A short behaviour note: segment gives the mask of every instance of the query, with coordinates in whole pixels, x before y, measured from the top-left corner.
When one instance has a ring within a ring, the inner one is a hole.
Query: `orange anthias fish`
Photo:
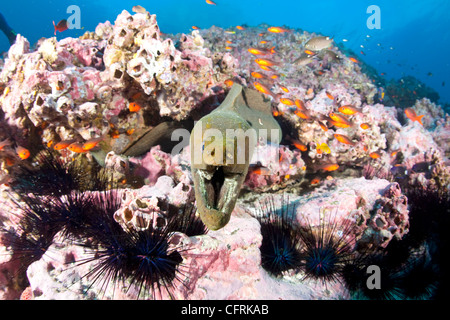
[[[134,102],[132,102],[129,104],[129,108],[130,112],[138,112],[141,108],[141,107],[138,103]]]
[[[306,110],[297,110],[293,112],[299,117],[299,118],[307,120],[311,118],[311,117],[308,111]]]
[[[259,58],[254,60],[258,65],[262,66],[266,66],[270,67],[271,66],[277,66],[280,64],[271,60],[267,59],[265,59]]]
[[[264,75],[258,72],[253,71],[252,73],[251,71],[251,76],[258,79],[264,79],[268,78]]]
[[[332,95],[327,91],[326,92],[327,97],[331,100],[334,100],[334,96]]]
[[[218,5],[216,3],[210,0],[206,0],[206,3],[212,5]]]
[[[251,171],[254,173],[260,175],[268,175],[270,174],[270,170],[268,168],[264,167],[259,167]]]
[[[315,185],[320,183],[321,179],[320,181],[320,178],[319,178],[315,177],[317,178],[312,179],[310,183],[311,185]]]
[[[274,117],[277,117],[283,115],[283,113],[278,111],[279,110],[273,110],[272,114],[273,114]]]
[[[119,130],[115,129],[113,129],[110,134],[113,139],[116,139],[120,137],[120,133]]]
[[[287,105],[291,106],[295,104],[293,100],[288,98],[280,98],[280,102],[286,105]]]
[[[283,86],[280,86],[280,89],[285,92],[288,93],[289,93],[289,89]]]
[[[245,30],[245,28],[239,25],[235,27],[239,30]]]
[[[378,152],[373,152],[369,154],[370,157],[374,159],[379,159],[381,156],[382,155]]]
[[[80,143],[75,142],[71,144],[68,147],[69,150],[73,152],[80,153],[82,153],[87,152],[87,151],[83,149],[83,145]]]
[[[317,121],[322,130],[326,132],[328,131],[328,127],[324,125],[321,121]]]
[[[275,100],[276,96],[275,95],[269,88],[262,84],[258,82],[254,82],[253,84],[256,89],[262,93],[272,96]]]
[[[308,55],[316,55],[316,53],[310,50],[307,49],[303,51]]]
[[[199,27],[195,26],[191,26],[191,28],[195,30],[199,30]]]
[[[348,127],[352,126],[352,123],[345,117],[341,115],[337,114],[333,112],[330,112],[329,115],[332,121],[346,125],[346,127]]]
[[[354,63],[359,63],[359,61],[353,57],[348,58],[351,60],[349,61],[352,61]]]
[[[54,150],[62,150],[66,148],[71,144],[76,141],[74,140],[66,140],[55,144],[53,147]]]
[[[306,111],[307,110],[303,101],[298,99],[296,99],[295,102],[295,104],[299,110],[304,111]]]
[[[276,71],[272,68],[268,66],[260,65],[259,66],[262,70],[271,72],[275,72]]]
[[[352,115],[356,113],[361,113],[361,110],[351,105],[343,105],[345,106],[340,106],[338,109],[338,111],[346,115]]]
[[[328,164],[324,164],[317,167],[317,170],[321,170],[330,172],[333,171],[337,170],[339,167],[339,165],[335,163],[330,163]]]
[[[19,146],[16,147],[16,152],[19,157],[23,160],[27,159],[30,155],[30,151],[27,149],[23,147]]]
[[[334,136],[339,142],[350,145],[354,146],[355,144],[350,138],[344,135],[340,134],[334,134]]]
[[[272,33],[279,33],[290,32],[290,30],[280,27],[272,26],[274,27],[269,27],[267,30]]]
[[[68,29],[68,24],[66,19],[64,19],[60,21],[55,26],[55,22],[53,20],[54,30],[55,28],[54,35],[56,35],[57,31],[62,32]]]
[[[105,137],[103,136],[101,137],[93,138],[88,140],[82,144],[82,149],[86,151],[90,150],[96,147],[100,141],[101,142]]]
[[[348,128],[352,126],[351,122],[350,124],[336,121],[335,121],[331,119],[328,119],[329,122],[334,126],[340,128]]]
[[[306,150],[307,152],[307,146],[304,144],[298,141],[294,141],[293,144],[295,147],[301,151],[305,152]]]
[[[234,83],[234,81],[230,79],[228,79],[224,81],[225,85],[228,85],[226,86],[231,87]]]
[[[365,130],[369,129],[370,127],[371,126],[367,123],[364,123],[360,124],[360,127]]]
[[[410,108],[406,108],[404,111],[406,115],[408,118],[409,119],[414,122],[415,121],[419,122],[422,126],[423,125],[422,120],[422,118],[425,116],[423,115],[418,116],[415,111],[414,109]]]
[[[270,53],[270,51],[266,49],[263,49],[251,47],[247,49],[248,51],[249,52],[253,54],[254,55],[266,55]]]

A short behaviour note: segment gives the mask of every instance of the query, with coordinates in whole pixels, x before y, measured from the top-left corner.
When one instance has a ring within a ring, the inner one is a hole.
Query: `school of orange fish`
[[[328,116],[322,116],[313,117],[305,105],[305,102],[299,99],[294,99],[283,96],[283,93],[290,93],[289,89],[281,83],[276,81],[280,78],[276,68],[281,66],[282,62],[277,59],[277,52],[275,46],[271,46],[270,42],[264,39],[265,31],[258,34],[261,38],[258,42],[262,46],[246,48],[254,57],[254,70],[250,72],[251,77],[254,78],[252,84],[255,89],[264,94],[273,98],[274,102],[289,106],[289,110],[294,113],[297,117],[305,121],[316,122],[322,130],[327,131],[332,128],[351,128],[355,126],[353,119],[357,114],[363,114],[362,110],[352,105],[338,105],[334,96],[326,91],[327,98],[333,101],[336,110],[333,112],[329,112]],[[315,57],[321,50],[329,48],[332,44],[332,39],[325,37],[312,38],[306,43],[303,51],[307,58]],[[317,171],[331,172],[339,169],[339,163],[324,163],[313,168]],[[352,140],[346,135],[337,133],[333,135],[336,140],[343,144],[351,146],[355,146],[357,142]],[[407,118],[412,121],[416,121],[422,124],[421,120],[423,115],[418,116],[412,108],[407,108],[404,112]],[[277,34],[287,33],[292,31],[286,28],[275,26],[267,27],[267,32]],[[300,141],[296,141],[292,140],[292,145],[303,152],[308,152],[308,144]],[[317,146],[317,154],[324,152],[329,153],[330,149],[326,143]],[[382,157],[381,150],[367,153],[367,156],[375,160]],[[271,174],[268,169],[258,167],[251,172],[261,175]],[[273,107],[273,117],[279,117],[283,116],[283,112]],[[358,126],[364,130],[369,130],[372,126],[368,123],[364,122]],[[226,40],[227,45],[225,50],[232,50],[233,41]],[[320,182],[319,178],[313,178],[310,182],[311,185],[316,185]],[[348,57],[352,63],[359,64],[360,62],[355,57]],[[225,83],[226,86],[231,87],[233,83],[233,79],[228,79]],[[321,41],[329,41],[329,45],[316,45]],[[244,31],[246,27],[240,26],[236,26],[237,30]],[[314,94],[311,87],[307,93],[309,95]],[[365,144],[362,149],[367,152],[368,148]],[[225,31],[234,35],[235,31]],[[383,91],[381,100],[385,97]],[[308,43],[316,43],[310,45],[308,48]],[[395,153],[390,155],[395,158]]]

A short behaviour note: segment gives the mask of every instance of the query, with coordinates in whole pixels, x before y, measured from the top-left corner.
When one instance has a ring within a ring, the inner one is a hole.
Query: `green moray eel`
[[[225,226],[228,222],[237,200],[240,191],[247,174],[254,150],[258,143],[268,142],[279,143],[281,136],[280,126],[272,116],[271,104],[262,94],[255,90],[244,88],[240,85],[234,84],[225,99],[220,106],[209,114],[200,119],[195,125],[190,135],[191,168],[194,184],[195,197],[200,218],[210,230],[216,230]]]

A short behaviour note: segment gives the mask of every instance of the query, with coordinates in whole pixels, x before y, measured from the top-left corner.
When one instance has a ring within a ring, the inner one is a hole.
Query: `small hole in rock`
[[[117,69],[116,69],[114,73],[114,77],[117,79],[120,79],[122,77],[123,73],[123,72]]]

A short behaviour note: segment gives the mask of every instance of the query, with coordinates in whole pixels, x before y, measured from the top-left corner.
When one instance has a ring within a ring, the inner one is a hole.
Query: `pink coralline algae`
[[[157,179],[163,175],[168,175],[174,178],[177,182],[179,181],[186,180],[185,176],[189,174],[186,170],[183,169],[179,162],[180,157],[171,157],[171,155],[160,150],[160,146],[156,146],[151,148],[149,152],[145,156],[137,158],[130,158],[130,162],[135,164],[137,168],[134,170],[134,174],[144,178],[146,183],[152,185],[156,183]]]
[[[158,178],[157,182],[152,186],[145,186],[139,189],[125,189],[122,194],[122,200],[120,209],[114,213],[115,220],[126,228],[133,228],[138,230],[147,229],[150,223],[155,227],[159,225],[164,224],[169,214],[167,211],[170,205],[180,207],[194,200],[192,187],[184,182],[175,184],[172,178],[164,175]]]
[[[325,217],[330,217],[338,225],[342,224],[344,220],[351,220],[353,225],[357,241],[361,245],[386,246],[394,236],[400,239],[408,232],[409,225],[407,203],[406,197],[402,193],[397,183],[392,183],[383,179],[366,180],[365,178],[349,178],[345,179],[326,180],[323,185],[308,194],[301,196],[287,193],[290,204],[296,206],[297,220],[300,225],[309,226],[318,226]],[[261,195],[258,201],[263,204],[266,197],[273,197],[276,208],[281,208],[286,195]],[[255,210],[251,208],[250,203],[245,203],[249,211],[255,214]]]
[[[28,41],[20,35],[10,50],[1,71],[0,78],[4,91],[1,100],[6,122],[19,130],[20,143],[26,145],[30,137],[30,121],[34,127],[43,129],[40,135],[42,143],[47,144],[74,139],[80,142],[107,134],[113,138],[106,139],[103,147],[107,153],[112,150],[121,152],[144,132],[154,126],[161,117],[170,117],[175,120],[185,119],[193,109],[198,108],[204,99],[213,97],[224,93],[224,81],[233,76],[237,61],[228,53],[212,55],[210,51],[203,47],[203,39],[199,34],[182,35],[180,47],[176,48],[171,38],[163,39],[154,15],[140,13],[132,15],[124,10],[112,26],[109,22],[99,25],[94,33],[87,33],[79,39],[67,38],[58,42],[55,37],[38,41],[36,49],[32,49]],[[128,105],[132,102],[138,103],[142,109],[136,113],[128,111]]]
[[[403,195],[398,183],[390,183],[382,193],[382,197],[376,201],[372,210],[365,220],[360,222],[368,227],[365,231],[360,241],[366,245],[378,245],[385,248],[393,237],[400,239],[409,231],[409,218],[407,204],[407,197]]]

